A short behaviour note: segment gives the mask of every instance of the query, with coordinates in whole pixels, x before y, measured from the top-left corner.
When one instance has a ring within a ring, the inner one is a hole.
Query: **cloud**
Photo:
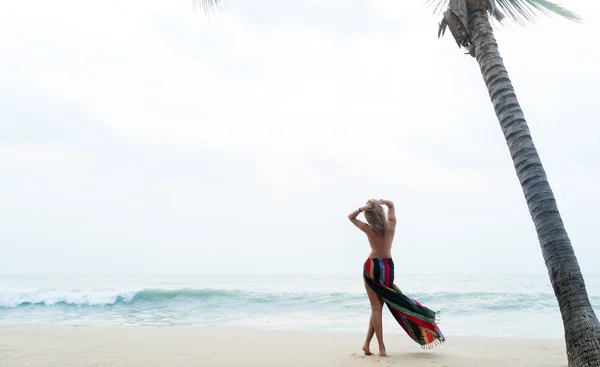
[[[464,56],[450,37],[436,39],[438,19],[420,3],[380,0],[358,3],[307,0],[283,5],[279,2],[225,1],[222,10],[208,17],[194,12],[190,2],[145,1],[88,3],[61,0],[51,3],[9,3],[0,16],[0,97],[6,104],[0,111],[0,185],[5,211],[0,219],[11,230],[0,232],[0,244],[10,244],[11,251],[1,268],[26,271],[38,267],[45,270],[180,271],[211,270],[210,257],[228,256],[238,271],[256,271],[247,262],[253,256],[294,256],[298,264],[275,265],[263,271],[320,271],[332,256],[342,259],[332,272],[346,272],[366,253],[365,241],[347,222],[346,213],[369,197],[389,197],[399,202],[402,227],[397,253],[408,258],[416,250],[431,257],[431,266],[441,271],[508,271],[509,266],[544,271],[533,228],[501,133],[475,60]],[[592,258],[590,220],[597,207],[595,141],[593,90],[599,76],[594,71],[597,49],[575,45],[593,43],[596,24],[573,25],[552,19],[524,30],[510,25],[496,31],[500,48],[570,230],[585,261]],[[69,252],[79,265],[53,256],[49,248]],[[20,268],[27,253],[39,253],[42,258]],[[578,9],[588,14],[597,5],[576,2]],[[424,271],[407,260],[403,272]],[[309,270],[301,260],[312,259]]]
[[[0,167],[7,168],[17,172],[21,172],[27,175],[32,179],[57,184],[64,187],[71,187],[80,183],[86,177],[80,173],[90,165],[91,158],[87,153],[61,149],[46,148],[41,146],[5,146],[0,146]]]
[[[235,16],[224,15],[209,26],[235,40],[227,46],[251,64],[260,65],[261,72],[241,81],[237,75],[228,76],[232,65],[212,65],[178,54],[177,49],[169,45],[170,39],[157,43],[145,22],[128,21],[132,26],[126,27],[124,17],[117,17],[113,28],[100,32],[92,23],[81,29],[81,42],[75,42],[78,50],[68,62],[70,67],[60,72],[46,70],[30,73],[27,79],[47,93],[93,108],[103,121],[118,130],[148,138],[168,138],[193,144],[233,145],[238,148],[250,145],[250,149],[300,150],[323,149],[343,133],[346,139],[337,139],[336,152],[345,141],[348,150],[367,134],[373,136],[392,120],[407,120],[418,113],[420,119],[427,119],[425,108],[406,111],[408,106],[403,106],[403,115],[388,116],[389,106],[407,100],[408,94],[427,93],[433,86],[436,74],[432,69],[431,82],[404,70],[416,67],[419,61],[406,59],[401,49],[393,46],[399,40],[362,35],[352,41],[350,56],[335,47],[336,38],[325,36],[316,30],[291,28],[269,33],[255,30]],[[58,46],[76,46],[63,41],[71,28],[67,21],[46,34],[47,39],[58,40]],[[172,105],[179,105],[187,114],[173,116]],[[96,58],[96,54],[120,55],[122,59]],[[404,135],[411,130],[411,125],[400,121]],[[192,28],[195,36],[202,37],[198,30],[206,30],[206,26]],[[186,45],[191,48],[203,47],[195,41]],[[73,26],[81,24],[81,20],[75,19]],[[373,70],[373,63],[381,66]]]

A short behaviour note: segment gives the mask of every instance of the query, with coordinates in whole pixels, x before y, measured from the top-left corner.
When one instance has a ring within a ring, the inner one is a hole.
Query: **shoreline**
[[[24,323],[16,321],[13,323],[5,322],[0,324],[0,331],[4,328],[16,328],[20,327],[43,328],[121,328],[147,328],[166,329],[170,328],[193,329],[220,330],[246,330],[254,332],[272,332],[316,334],[331,334],[364,335],[363,331],[344,329],[320,329],[288,327],[283,326],[259,327],[255,325],[217,325],[211,326],[200,324],[179,324],[175,325],[133,324],[101,323],[103,324],[51,323],[52,322]],[[564,341],[564,336],[533,336],[511,335],[468,335],[459,333],[457,334],[450,334],[452,339],[499,339],[553,341],[559,340]],[[384,337],[388,335],[399,336],[407,336],[404,330],[388,315],[384,315]]]
[[[369,366],[373,363],[388,367],[403,365],[418,367],[432,366],[465,367],[497,367],[509,365],[536,367],[563,367],[567,365],[564,339],[495,337],[449,337],[445,343],[425,351],[406,335],[394,333],[384,333],[388,357],[364,356],[361,349],[365,333],[329,331],[325,332],[203,327],[199,326],[108,326],[24,325],[0,325],[0,366],[83,366],[106,367],[161,366],[175,367],[208,366],[280,366],[293,367],[316,366]],[[377,352],[375,339],[371,345],[372,352]]]

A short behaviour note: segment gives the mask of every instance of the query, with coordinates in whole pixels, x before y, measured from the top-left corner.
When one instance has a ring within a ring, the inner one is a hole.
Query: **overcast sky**
[[[399,221],[394,251],[399,273],[546,272],[539,244],[502,135],[475,60],[463,55],[449,34],[439,41],[436,36],[439,19],[420,1],[371,0],[359,1],[325,0],[227,0],[213,16],[195,12],[189,0],[32,1],[3,1],[0,20],[0,273],[58,272],[357,273],[369,252],[367,240],[346,218],[370,197],[392,199],[397,205]],[[586,18],[582,24],[547,18],[525,29],[509,23],[496,29],[496,36],[584,273],[599,272],[598,248],[600,157],[598,114],[598,70],[600,25],[593,20],[600,4],[579,0],[567,4]]]

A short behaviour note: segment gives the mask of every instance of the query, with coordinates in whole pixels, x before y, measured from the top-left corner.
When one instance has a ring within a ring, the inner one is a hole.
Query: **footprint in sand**
[[[366,355],[356,353],[352,353],[351,356],[356,359],[357,358],[364,358],[365,356]]]
[[[378,358],[374,355],[367,355],[356,353],[352,353],[351,355],[353,359],[363,359],[367,358],[372,361],[375,362],[380,362],[382,358]]]

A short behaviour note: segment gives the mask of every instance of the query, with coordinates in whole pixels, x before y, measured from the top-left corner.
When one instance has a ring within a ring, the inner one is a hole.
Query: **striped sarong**
[[[409,336],[424,348],[432,348],[434,345],[443,343],[445,339],[441,331],[436,324],[436,312],[420,304],[417,300],[410,298],[403,294],[400,290],[394,283],[394,264],[392,258],[368,258],[364,265],[363,274],[366,284],[378,294],[385,303],[396,320]]]

